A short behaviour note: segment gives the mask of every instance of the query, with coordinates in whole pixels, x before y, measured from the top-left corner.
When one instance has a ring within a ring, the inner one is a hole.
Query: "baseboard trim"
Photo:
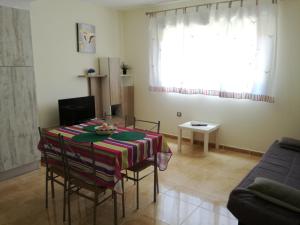
[[[0,182],[5,180],[13,178],[24,174],[32,171],[35,170],[39,169],[40,165],[40,160],[27,164],[13,169],[12,169],[2,172],[0,172]]]
[[[244,153],[256,156],[263,156],[264,153],[263,152],[259,152],[254,150],[243,149],[235,147],[229,146],[224,145],[220,144],[220,149],[224,149],[225,150],[237,152]],[[177,135],[170,134],[166,133],[162,133],[164,136],[172,139],[176,139],[178,138]],[[194,140],[194,143],[199,144],[203,144],[203,141],[198,140]],[[190,138],[183,137],[182,140],[190,142]],[[213,147],[215,146],[214,143],[209,143],[209,147]]]

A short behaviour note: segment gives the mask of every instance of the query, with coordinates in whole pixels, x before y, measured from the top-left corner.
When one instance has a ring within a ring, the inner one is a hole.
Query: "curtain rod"
[[[169,9],[155,11],[149,12],[144,13],[148,16],[150,16],[159,13],[171,11],[184,10],[184,11],[189,8],[197,8],[203,6],[207,6],[215,4],[217,5],[220,4],[224,4],[228,3],[230,7],[233,2],[241,2],[241,8],[243,5],[243,1],[245,0],[225,0],[227,1],[222,1],[210,3],[204,3],[190,6],[182,7],[173,8]],[[277,0],[272,0],[272,3],[277,3]],[[259,0],[256,0],[256,5],[257,5]]]

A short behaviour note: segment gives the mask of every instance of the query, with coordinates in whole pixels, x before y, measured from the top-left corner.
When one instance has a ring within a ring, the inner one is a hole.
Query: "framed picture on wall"
[[[93,25],[82,23],[78,23],[76,24],[77,32],[77,51],[83,53],[96,53],[96,43],[95,26]]]

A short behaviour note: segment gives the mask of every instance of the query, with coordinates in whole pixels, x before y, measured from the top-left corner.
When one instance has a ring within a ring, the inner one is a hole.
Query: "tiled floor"
[[[247,154],[222,150],[209,152],[205,157],[201,146],[197,145],[192,146],[184,142],[181,155],[177,153],[176,140],[169,139],[169,145],[174,153],[172,157],[167,171],[159,173],[160,193],[156,204],[153,203],[153,175],[141,180],[140,207],[139,211],[135,211],[135,187],[131,181],[125,182],[126,200],[126,218],[119,218],[119,224],[126,225],[211,225],[236,225],[237,221],[226,208],[227,199],[230,192],[251,169],[257,164],[259,157]],[[31,173],[0,183],[0,225],[53,225],[62,224],[62,188],[56,185],[56,196],[54,200],[50,200],[49,209],[44,208],[44,168]],[[86,200],[73,195],[71,202],[72,208],[72,225],[87,225],[92,224],[92,203]],[[98,207],[97,225],[108,225],[113,224],[113,206],[112,201],[108,201],[102,205]],[[121,215],[121,209],[119,205],[119,215]]]

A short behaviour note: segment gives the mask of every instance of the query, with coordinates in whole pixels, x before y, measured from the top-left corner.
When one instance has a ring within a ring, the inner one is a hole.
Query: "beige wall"
[[[284,136],[288,136],[300,138],[300,90],[299,86],[300,82],[300,44],[298,43],[300,38],[300,28],[299,24],[300,18],[300,0],[285,0],[279,2],[279,17],[277,71],[278,80],[275,104],[256,102],[245,100],[224,99],[215,97],[196,95],[186,95],[148,92],[148,41],[147,36],[148,30],[147,19],[144,9],[139,9],[128,11],[123,14],[124,29],[124,49],[126,62],[133,68],[132,72],[135,76],[135,112],[136,116],[144,119],[161,120],[162,124],[162,131],[171,134],[176,134],[177,129],[177,124],[190,120],[196,120],[216,122],[222,125],[221,129],[220,140],[221,144],[264,152],[269,145],[277,138]],[[176,114],[177,110],[183,112],[183,117],[177,119]]]
[[[98,69],[97,57],[104,56],[112,56],[119,57],[121,54],[120,40],[121,36],[120,32],[121,28],[118,12],[92,4],[77,0],[37,0],[32,2],[30,7],[34,58],[35,74],[40,126],[46,127],[58,124],[58,114],[57,99],[84,96],[88,95],[87,84],[85,78],[77,78],[77,75],[83,74],[85,70],[92,67]],[[90,54],[78,53],[76,50],[76,29],[75,24],[79,22],[96,25],[96,54]]]

